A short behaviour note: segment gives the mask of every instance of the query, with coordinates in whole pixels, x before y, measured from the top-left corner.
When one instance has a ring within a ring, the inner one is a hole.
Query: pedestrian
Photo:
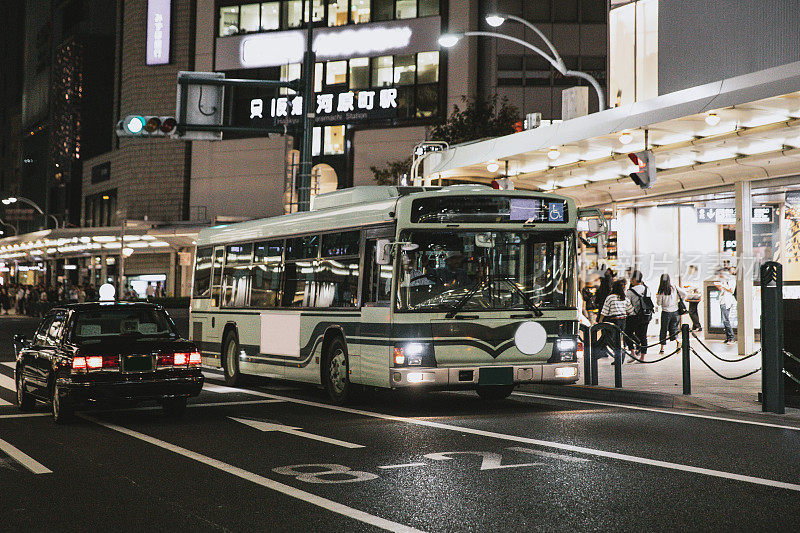
[[[731,310],[736,303],[735,293],[736,291],[736,283],[728,268],[723,268],[720,272],[720,280],[714,284],[720,291],[719,304],[722,323],[725,333],[725,344],[729,344],[735,341],[734,333],[730,317],[731,315]]]
[[[654,304],[650,295],[648,287],[644,284],[642,273],[638,270],[634,270],[631,274],[631,278],[630,287],[626,294],[632,305],[634,313],[626,319],[626,333],[631,340],[630,346],[634,353],[636,353],[641,361],[645,360],[647,349],[647,335],[648,327],[653,315],[654,309]]]
[[[676,340],[678,348],[681,342],[678,339],[678,332],[680,325],[680,317],[679,308],[682,297],[683,299],[686,293],[681,289],[672,285],[669,274],[664,273],[661,277],[657,295],[657,305],[662,309],[660,333],[659,339],[661,344],[659,354],[663,354],[668,335],[670,340]]]
[[[4,314],[8,314],[9,309],[10,305],[10,300],[8,290],[5,286],[0,287],[0,311]]]
[[[686,301],[689,305],[688,312],[690,318],[692,322],[692,331],[702,331],[702,327],[699,315],[699,304],[702,298],[701,285],[697,266],[692,264],[688,266],[687,273],[687,283],[683,286],[687,294]]]
[[[625,279],[617,279],[612,285],[610,294],[606,297],[598,319],[599,322],[613,325],[614,326],[604,328],[606,333],[601,340],[605,348],[610,348],[614,354],[614,360],[611,364],[622,363],[622,350],[621,333],[625,330],[627,317],[634,314],[633,306],[626,296],[625,291],[627,283]]]

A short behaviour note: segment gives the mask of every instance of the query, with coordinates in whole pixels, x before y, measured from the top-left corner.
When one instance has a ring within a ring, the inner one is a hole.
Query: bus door
[[[378,241],[394,240],[394,228],[378,228],[368,230],[365,234],[361,290],[361,316],[357,334],[362,340],[357,364],[354,373],[358,382],[367,383],[373,381],[366,376],[385,376],[391,350],[384,344],[391,335],[391,297],[393,264],[381,265],[375,260]],[[381,353],[387,356],[382,358]]]
[[[211,301],[212,311],[217,311],[220,307],[224,260],[225,246],[217,246],[214,248],[211,281]],[[204,326],[208,328],[210,340],[217,348],[213,351],[218,351],[221,340],[221,333],[225,324],[225,320],[221,317],[212,312],[210,318]]]

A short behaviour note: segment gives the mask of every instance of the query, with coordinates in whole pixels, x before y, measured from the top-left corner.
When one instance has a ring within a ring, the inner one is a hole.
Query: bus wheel
[[[485,401],[498,401],[506,398],[513,392],[514,386],[512,385],[502,385],[498,386],[478,386],[476,390],[477,394]]]
[[[242,377],[239,370],[239,362],[238,358],[239,350],[239,345],[238,338],[235,332],[231,331],[225,336],[223,347],[223,362],[224,378],[226,386],[236,386],[240,385],[242,381]]]
[[[349,361],[346,346],[343,340],[337,336],[331,343],[325,355],[322,376],[323,383],[330,397],[335,404],[340,405],[344,404],[351,398],[352,392],[352,385],[349,379]]]

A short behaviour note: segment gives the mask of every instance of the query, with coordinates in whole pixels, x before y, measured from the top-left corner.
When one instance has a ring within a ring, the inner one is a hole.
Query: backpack
[[[635,291],[631,290],[639,299],[640,303],[640,309],[637,315],[643,318],[648,322],[652,319],[655,310],[655,306],[651,298],[648,293],[648,288],[645,286],[644,294],[642,295]]]

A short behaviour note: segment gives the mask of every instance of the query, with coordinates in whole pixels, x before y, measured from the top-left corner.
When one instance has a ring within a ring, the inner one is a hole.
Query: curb
[[[639,391],[619,388],[611,388],[595,386],[538,384],[529,384],[518,388],[518,390],[568,398],[593,400],[622,403],[652,407],[656,407],[718,411],[725,411],[724,408],[694,397],[666,393]]]

